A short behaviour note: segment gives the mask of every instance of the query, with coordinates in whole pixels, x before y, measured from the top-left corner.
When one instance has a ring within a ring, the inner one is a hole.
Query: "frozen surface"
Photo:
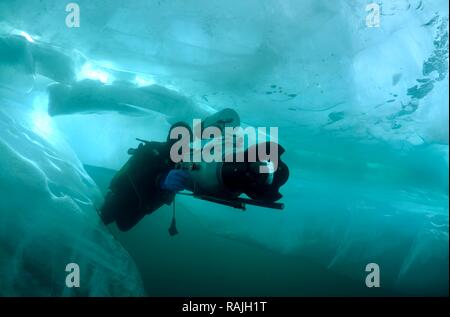
[[[380,263],[384,285],[407,294],[440,294],[448,292],[448,6],[445,0],[422,1],[414,0],[381,1],[382,13],[379,28],[367,28],[366,23],[366,1],[271,0],[221,1],[197,0],[194,4],[183,1],[96,1],[80,0],[81,28],[66,29],[64,7],[59,0],[39,1],[8,1],[0,2],[0,100],[15,100],[14,104],[2,107],[2,125],[11,126],[9,109],[21,108],[17,118],[31,115],[36,107],[56,116],[36,119],[41,128],[63,135],[67,143],[48,144],[48,134],[22,147],[10,141],[0,159],[8,166],[14,161],[12,154],[20,150],[25,162],[35,162],[52,149],[62,156],[70,155],[72,159],[63,161],[117,169],[127,158],[126,151],[137,138],[164,140],[170,121],[195,117],[228,107],[236,108],[244,123],[256,126],[277,126],[291,172],[289,183],[283,188],[285,211],[278,213],[254,208],[245,214],[235,214],[226,209],[182,198],[178,200],[203,221],[212,233],[257,244],[281,252],[299,254],[319,264],[357,279],[365,278],[364,266],[370,262]],[[89,196],[88,210],[78,221],[87,223],[74,227],[84,231],[95,218],[92,208],[96,186],[79,181],[83,171],[78,164],[51,182],[48,194],[60,186],[68,186],[74,204],[81,208]],[[39,188],[33,183],[44,177],[17,178],[12,170],[3,170],[5,182],[15,180],[20,188]],[[27,232],[25,219],[7,216],[14,210],[2,206],[0,217],[21,226]],[[53,218],[56,202],[47,197],[46,214]],[[101,231],[92,229],[101,245],[110,239]],[[42,174],[49,173],[38,163],[34,163]],[[1,136],[6,139],[9,130],[2,127]],[[37,217],[45,227],[53,222]],[[123,255],[113,241],[108,244]]]

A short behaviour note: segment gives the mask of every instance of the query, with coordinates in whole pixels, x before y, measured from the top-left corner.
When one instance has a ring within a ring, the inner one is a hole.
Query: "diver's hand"
[[[174,169],[175,170],[171,170],[161,183],[161,188],[168,191],[173,192],[177,192],[185,189],[187,184],[189,180],[189,174],[186,172],[182,170]]]

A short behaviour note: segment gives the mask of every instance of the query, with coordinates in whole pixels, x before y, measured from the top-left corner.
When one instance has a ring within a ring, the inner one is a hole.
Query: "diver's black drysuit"
[[[173,143],[170,139],[166,142],[149,142],[141,143],[138,148],[132,150],[132,156],[128,161],[114,177],[111,182],[104,204],[100,210],[100,214],[102,219],[105,224],[109,224],[115,222],[119,229],[123,231],[127,231],[136,225],[144,216],[153,212],[165,204],[170,204],[174,198],[174,193],[161,189],[160,183],[171,169],[173,169],[175,165],[170,158],[170,150]]]

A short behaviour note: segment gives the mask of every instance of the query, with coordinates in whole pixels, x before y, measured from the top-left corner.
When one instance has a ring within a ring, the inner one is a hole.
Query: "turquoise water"
[[[177,222],[180,235],[171,238],[167,232],[171,219],[172,207],[165,207],[144,219],[132,232],[123,233],[112,227],[112,232],[135,260],[142,274],[145,288],[149,295],[162,296],[253,296],[371,296],[410,295],[416,293],[424,295],[444,295],[447,291],[447,265],[440,265],[449,261],[445,252],[445,232],[448,219],[448,197],[445,191],[432,190],[427,186],[418,186],[425,183],[428,177],[423,175],[406,176],[397,170],[397,175],[383,171],[383,167],[361,167],[357,169],[347,162],[349,170],[344,166],[332,166],[327,176],[319,173],[330,168],[330,162],[319,167],[317,158],[309,170],[291,171],[292,175],[301,174],[299,183],[289,183],[283,191],[286,208],[277,218],[277,211],[252,210],[245,215],[232,209],[222,211],[221,217],[244,222],[249,231],[257,231],[257,237],[248,238],[248,232],[235,234],[225,231],[218,236],[213,232],[223,225],[203,220],[188,208],[192,201],[177,199]],[[399,270],[408,270],[407,265],[414,266],[416,252],[432,258],[437,257],[441,263],[430,266],[430,271],[413,268],[405,278],[414,280],[410,285],[397,275]],[[382,268],[382,289],[368,289],[365,284],[365,265],[370,262],[378,263]],[[87,167],[88,172],[105,187],[113,172]],[[273,236],[275,219],[285,231],[285,236]],[[303,245],[297,240],[289,241],[289,236],[298,238],[298,234],[312,245]],[[211,219],[218,207],[204,205]],[[399,292],[397,284],[399,280],[406,284]],[[399,235],[404,237],[415,236],[413,240],[400,240]],[[420,239],[431,249],[423,250]],[[427,284],[427,292],[417,286]],[[290,217],[288,225],[282,221],[285,217]],[[337,237],[337,241],[330,242],[328,239]],[[365,259],[352,258],[356,254]],[[409,178],[406,186],[404,177]],[[432,174],[432,167],[426,175]],[[445,185],[445,175],[441,175]]]
[[[448,295],[448,164],[448,2],[443,0],[413,0],[379,1],[368,8],[366,0],[278,0],[112,1],[79,0],[80,27],[67,24],[67,10],[60,0],[24,1],[0,0],[0,165],[0,296],[208,296],[213,295],[320,296]],[[244,126],[278,128],[279,142],[286,150],[282,157],[290,169],[290,179],[281,189],[285,210],[278,211],[250,206],[245,212],[179,195],[176,200],[178,235],[171,238],[168,233],[173,206],[164,206],[127,233],[102,225],[97,213],[110,179],[129,158],[126,150],[139,144],[134,138],[163,141],[172,122],[200,119],[226,108],[236,109]],[[71,262],[80,265],[81,288],[67,288],[65,266]],[[379,266],[381,288],[366,287],[366,266],[372,262]]]

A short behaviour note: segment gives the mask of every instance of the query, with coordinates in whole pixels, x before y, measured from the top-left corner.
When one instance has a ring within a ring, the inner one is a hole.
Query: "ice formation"
[[[0,115],[0,161],[3,167],[0,173],[0,186],[2,194],[0,205],[0,295],[9,296],[59,296],[80,295],[84,296],[131,295],[144,295],[139,274],[133,262],[125,251],[99,221],[95,208],[101,201],[101,197],[95,184],[86,173],[77,158],[52,124],[49,115],[35,104],[32,109],[24,106],[25,100],[16,101],[2,97]],[[65,268],[70,263],[77,263],[80,268],[82,283],[79,288],[67,288],[65,283],[66,273]]]
[[[253,208],[246,214],[232,214],[226,208],[214,207],[214,213],[202,202],[180,198],[181,202],[216,234],[253,242],[280,252],[297,254],[356,279],[364,278],[364,265],[372,261],[383,266],[384,285],[405,294],[431,294],[448,292],[448,2],[443,0],[426,1],[414,0],[381,1],[380,27],[367,27],[366,1],[271,0],[221,1],[197,0],[194,4],[181,1],[157,1],[103,2],[80,0],[81,28],[66,28],[64,24],[66,13],[60,1],[48,0],[30,4],[12,0],[0,2],[0,44],[1,158],[4,168],[1,173],[2,201],[0,211],[0,273],[10,279],[0,278],[1,290],[15,294],[27,290],[22,282],[28,277],[47,294],[60,294],[61,288],[51,281],[58,279],[59,255],[64,253],[92,265],[88,294],[140,294],[141,288],[134,267],[124,252],[99,225],[93,206],[99,197],[95,186],[83,170],[81,163],[116,169],[127,159],[126,151],[137,138],[164,140],[170,121],[186,120],[228,107],[236,108],[245,123],[256,126],[277,126],[291,172],[289,183],[284,189],[286,210],[278,214]]]

